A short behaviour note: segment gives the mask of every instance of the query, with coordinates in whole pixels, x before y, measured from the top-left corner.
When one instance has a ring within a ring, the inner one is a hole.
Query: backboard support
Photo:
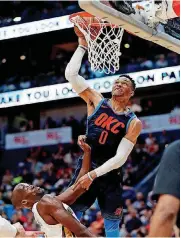
[[[120,26],[127,31],[132,33],[137,36],[146,40],[151,41],[179,54],[180,52],[180,40],[175,37],[174,37],[166,32],[163,24],[159,24],[157,28],[155,29],[150,27],[144,23],[141,17],[136,14],[133,14],[127,15],[115,9],[110,5],[108,1],[90,0],[82,1],[84,0],[79,0],[79,4],[82,9],[94,15],[104,19],[107,21]]]

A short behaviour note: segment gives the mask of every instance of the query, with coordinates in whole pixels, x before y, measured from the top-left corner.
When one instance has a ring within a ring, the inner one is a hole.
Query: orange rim
[[[93,15],[87,12],[83,11],[81,12],[79,12],[71,14],[69,18],[71,22],[72,20],[72,18],[76,16],[85,17],[89,17],[90,18],[95,17]]]
[[[75,20],[71,19],[77,16],[80,16],[82,18],[94,18],[95,16],[87,12],[83,11],[81,12],[74,13],[69,16],[69,20],[73,23],[75,22],[73,21]],[[100,22],[98,23],[94,22],[90,23],[92,22],[87,22],[87,25],[89,25],[89,24],[96,27],[102,26],[101,25],[114,27],[115,28],[120,26],[118,26],[110,23],[104,22]],[[97,18],[101,20],[101,18],[97,17]]]

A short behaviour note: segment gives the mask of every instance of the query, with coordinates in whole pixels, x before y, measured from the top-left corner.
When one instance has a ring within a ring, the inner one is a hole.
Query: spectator
[[[159,146],[156,142],[155,140],[153,143],[154,144],[152,144],[148,146],[147,147],[147,151],[150,157],[151,156],[152,156],[156,154],[159,150]]]
[[[17,210],[16,216],[17,214],[18,221],[22,224],[26,222],[27,222],[27,218],[20,209],[18,212]]]
[[[34,124],[33,120],[29,120],[28,122],[27,129],[29,131],[31,131],[35,130],[34,125]]]
[[[48,117],[45,123],[44,129],[56,128],[56,124],[54,120],[50,117]]]
[[[156,64],[156,68],[160,68],[167,67],[168,66],[168,62],[165,58],[165,56],[166,55],[162,54],[158,56],[158,61],[157,59],[155,66]]]
[[[136,102],[133,98],[130,102],[130,109],[137,114],[142,112],[142,109],[141,105],[140,105],[137,103]]]
[[[144,197],[142,193],[140,192],[139,191],[136,195],[136,200],[133,204],[133,207],[136,209],[140,209],[142,205],[141,202],[144,201]]]
[[[160,145],[164,150],[165,145],[170,143],[171,142],[166,130],[163,130],[161,135],[160,136],[159,140],[160,144]]]
[[[21,82],[20,83],[20,88],[23,89],[27,89],[31,87],[31,83],[30,80],[32,80],[28,78],[30,77],[23,77]]]
[[[92,222],[89,228],[89,229],[93,234],[97,235],[101,235],[103,232],[104,222],[103,217],[102,217],[100,212],[98,212],[97,215],[96,221]]]
[[[12,173],[8,170],[7,169],[2,179],[2,183],[6,184],[10,184],[13,178],[13,177]]]
[[[143,225],[145,226],[149,224],[152,214],[152,210],[147,208],[143,210],[140,212],[140,219]]]
[[[72,129],[72,138],[75,140],[77,140],[77,138],[80,132],[80,125],[78,121],[79,120],[76,120],[74,116],[70,116],[68,122],[67,121],[67,126],[70,126]]]
[[[128,165],[124,172],[123,181],[124,181],[124,185],[131,186],[132,186],[135,180],[135,177],[132,166],[130,165]]]
[[[153,145],[156,140],[155,136],[154,138],[152,134],[153,133],[149,133],[148,137],[145,139],[145,143],[148,148],[150,146]]]
[[[20,124],[20,132],[24,132],[27,131],[27,122],[25,121],[21,121]]]
[[[144,157],[148,157],[148,155],[146,147],[144,145],[137,143],[135,146],[135,147],[132,153],[132,165],[134,166],[138,165],[137,166],[142,162],[142,158]]]
[[[176,53],[174,52],[169,52],[167,56],[167,59],[170,67],[171,66],[178,65],[179,63],[179,61]]]
[[[138,229],[142,226],[142,222],[141,221],[138,217],[138,215],[135,209],[131,208],[129,211],[129,215],[128,215],[129,217],[125,225],[127,231],[130,233]]]
[[[154,113],[153,106],[153,102],[150,100],[149,99],[143,107],[144,115],[150,115],[150,113],[153,114]]]
[[[64,151],[63,146],[64,145],[60,144],[59,143],[58,148],[56,152],[52,154],[52,157],[56,160],[60,160],[64,158],[64,156],[63,149]]]
[[[36,186],[42,187],[44,183],[44,179],[40,176],[40,173],[36,175],[33,181],[33,185]]]
[[[144,59],[144,60],[140,65],[141,69],[144,70],[148,70],[153,68],[154,66],[153,61],[152,61],[149,59]]]
[[[139,65],[135,62],[136,61],[132,58],[130,63],[128,64],[126,68],[126,72],[137,72],[139,68]]]
[[[32,183],[33,182],[33,178],[34,178],[32,173],[25,168],[22,173],[22,177],[24,182],[28,183]]]
[[[28,60],[27,61],[25,67],[21,67],[21,73],[15,71],[14,74],[17,74],[19,76],[10,75],[2,72],[7,72],[7,70],[3,70],[5,66],[3,65],[8,65],[8,61],[6,64],[0,65],[2,69],[1,72],[2,73],[1,77],[3,81],[0,87],[0,92],[7,92],[20,89],[26,89],[32,87],[38,87],[47,85],[51,85],[59,83],[65,83],[64,70],[69,58],[69,54],[65,51],[61,50],[56,46],[52,46],[53,50],[58,48],[58,53],[55,53],[54,50],[52,52],[53,58],[47,59],[41,58],[41,62],[39,59],[30,60],[30,64]],[[157,56],[158,59],[152,60],[148,57],[143,59],[139,56],[136,60],[132,55],[126,56],[129,58],[123,58],[120,69],[119,73],[125,73],[136,72],[140,70],[146,70],[151,69],[156,67],[157,68],[171,66],[175,66],[179,64],[179,59],[178,55],[174,54],[168,54],[169,57],[167,57],[167,53]],[[107,76],[102,72],[100,73],[99,71],[93,72],[91,69],[90,64],[88,60],[84,60],[81,69],[81,74],[84,78],[88,79],[92,79]],[[42,69],[42,65],[48,65],[46,70]],[[32,69],[28,76],[25,75],[31,67]],[[44,11],[49,14],[51,12],[46,8]],[[168,61],[165,59],[168,58]]]

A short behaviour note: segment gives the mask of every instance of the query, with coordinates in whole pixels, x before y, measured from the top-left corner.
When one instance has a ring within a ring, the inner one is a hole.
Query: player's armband
[[[94,170],[97,176],[98,177],[103,175],[115,169],[117,169],[123,165],[126,161],[134,146],[134,144],[132,142],[125,138],[123,138],[120,143],[117,150],[116,155],[112,158],[110,159],[101,166]]]
[[[79,94],[85,90],[89,87],[89,85],[83,77],[78,74],[81,65],[82,59],[85,53],[85,49],[79,46],[76,50],[70,61],[67,66],[65,72],[65,76],[66,78],[70,83],[75,91]]]

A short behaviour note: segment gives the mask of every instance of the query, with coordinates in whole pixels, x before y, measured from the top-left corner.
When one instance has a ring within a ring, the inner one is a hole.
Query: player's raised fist
[[[79,39],[78,38],[79,45],[84,46],[86,49],[88,47],[84,34],[77,28],[79,27],[74,26],[74,30]]]
[[[90,152],[91,151],[91,147],[86,143],[86,136],[84,135],[80,135],[78,138],[78,144],[84,152]]]
[[[79,38],[84,38],[84,34],[81,32],[77,26],[74,26],[74,31]]]

